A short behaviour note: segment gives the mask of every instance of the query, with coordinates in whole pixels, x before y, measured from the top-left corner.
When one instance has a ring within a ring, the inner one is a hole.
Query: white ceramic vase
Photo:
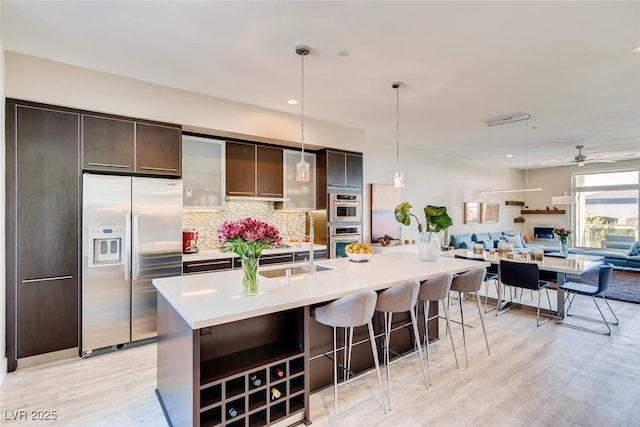
[[[440,255],[441,250],[440,243],[439,239],[437,234],[433,232],[424,232],[420,234],[417,243],[418,250],[420,259],[426,261],[435,261]]]

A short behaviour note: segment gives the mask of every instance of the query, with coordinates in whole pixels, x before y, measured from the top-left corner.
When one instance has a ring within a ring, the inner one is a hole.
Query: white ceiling
[[[465,158],[498,161],[514,167],[531,167],[548,160],[571,159],[577,154],[576,145],[584,145],[586,156],[640,155],[640,54],[632,51],[640,42],[640,2],[399,2],[334,1],[122,2],[2,1],[2,38],[4,49],[299,115],[299,107],[288,106],[287,99],[299,96],[301,64],[294,47],[307,43],[313,51],[305,60],[305,116],[364,129],[372,139],[386,141],[395,148],[396,134],[396,93],[390,83],[400,80],[407,83],[400,91],[400,147],[413,146]],[[523,113],[531,114],[530,121],[488,128],[485,122]],[[515,154],[513,159],[504,159],[506,153]],[[349,56],[337,55],[345,49]]]

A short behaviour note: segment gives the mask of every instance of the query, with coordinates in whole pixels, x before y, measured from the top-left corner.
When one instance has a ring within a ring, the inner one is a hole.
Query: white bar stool
[[[428,303],[432,301],[441,301],[445,317],[447,334],[451,343],[456,366],[459,370],[459,365],[451,330],[449,313],[448,308],[448,304],[444,301],[448,298],[453,279],[453,275],[449,273],[436,276],[424,281],[420,287],[418,296],[418,300],[422,302],[424,317],[424,321],[425,331],[423,341],[427,354],[427,363],[429,378],[429,383],[431,386],[430,367],[430,356],[428,330],[428,321],[433,319],[440,318],[439,313],[429,318],[428,313]]]
[[[474,293],[486,344],[488,354],[490,355],[490,351],[481,307],[478,292],[482,286],[486,273],[486,268],[482,267],[483,268],[476,268],[459,275],[453,281],[451,287],[451,291],[458,292],[460,304],[460,309],[465,357],[466,365],[467,369],[469,367],[467,351],[465,326],[463,308],[462,293]]]
[[[338,399],[337,389],[338,385],[338,379],[337,344],[336,331],[337,327],[349,328],[349,334],[345,329],[345,346],[344,351],[348,361],[345,368],[350,367],[351,348],[353,341],[353,328],[365,325],[368,325],[369,337],[374,361],[381,393],[383,410],[385,414],[387,413],[383,387],[379,368],[379,364],[372,323],[372,318],[375,311],[377,296],[376,292],[372,291],[343,297],[330,303],[315,309],[315,318],[318,322],[333,328],[333,363],[334,385],[334,418],[337,423],[338,407],[337,405]]]
[[[419,292],[420,284],[416,279],[392,286],[379,294],[375,310],[384,313],[385,327],[384,356],[384,362],[386,366],[387,380],[387,389],[389,405],[389,409],[391,409],[391,398],[390,389],[389,348],[392,320],[392,314],[395,312],[410,312],[414,336],[417,343],[420,343],[420,338],[416,320],[415,309]],[[417,345],[417,348],[421,363],[422,371],[425,383],[425,388],[428,388],[428,381],[425,369],[421,345]]]

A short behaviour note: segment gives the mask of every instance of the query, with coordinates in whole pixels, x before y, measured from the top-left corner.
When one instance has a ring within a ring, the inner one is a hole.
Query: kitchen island
[[[268,278],[259,276],[258,296],[241,297],[241,271],[231,271],[158,279],[153,282],[158,291],[158,326],[157,393],[167,417],[174,426],[237,425],[265,425],[292,424],[299,421],[309,422],[310,360],[315,337],[310,335],[312,309],[314,305],[364,291],[385,289],[405,280],[423,280],[442,273],[458,273],[490,263],[443,257],[434,262],[420,261],[416,254],[406,253],[374,254],[369,262],[355,263],[343,258],[324,260],[316,263],[330,269],[312,274],[293,275],[289,281],[284,277]]]

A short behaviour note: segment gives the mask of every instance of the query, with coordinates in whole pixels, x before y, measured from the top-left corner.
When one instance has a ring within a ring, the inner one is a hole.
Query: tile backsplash
[[[273,225],[279,229],[284,241],[297,238],[298,224],[298,211],[286,211],[274,210],[274,202],[252,201],[227,201],[223,210],[201,212],[195,211],[183,211],[183,228],[188,229],[194,228],[201,231],[201,235],[198,247],[202,250],[219,249],[218,238],[216,231],[217,227],[226,221],[236,220],[249,217],[263,221]]]

